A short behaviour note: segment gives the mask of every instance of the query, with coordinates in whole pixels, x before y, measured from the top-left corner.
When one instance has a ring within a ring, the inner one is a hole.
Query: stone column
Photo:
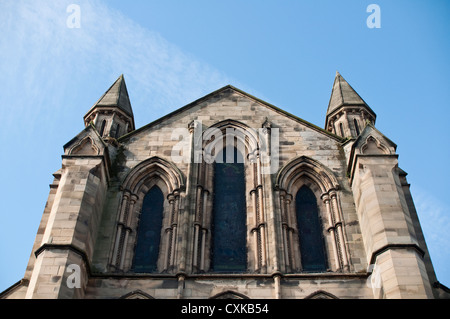
[[[296,212],[295,208],[293,204],[293,196],[290,194],[286,194],[285,202],[286,204],[286,210],[287,218],[289,226],[288,230],[289,232],[288,245],[291,263],[292,271],[299,271],[302,267],[301,263],[301,259],[299,247],[295,244],[297,240],[295,237],[299,238],[298,237],[298,228],[293,226],[297,225],[296,218]]]
[[[123,239],[123,243],[121,244],[121,248],[122,250],[120,254],[119,267],[120,270],[124,270],[124,265],[126,258],[129,233],[131,232],[131,228],[129,224],[129,216],[133,214],[134,206],[138,198],[135,194],[131,194],[128,207],[128,212],[126,212],[123,223],[123,228],[122,233],[124,234]]]
[[[322,198],[325,204],[327,212],[328,222],[328,231],[330,235],[332,245],[333,255],[333,256],[335,260],[335,269],[332,270],[334,271],[338,270],[341,268],[340,264],[340,260],[338,252],[337,243],[336,245],[335,225],[335,221],[332,214],[330,206],[330,199],[328,194],[324,194]]]
[[[119,266],[120,255],[122,251],[121,243],[123,243],[121,239],[124,226],[124,221],[128,212],[130,193],[128,190],[124,190],[123,193],[119,218],[117,225],[117,229],[115,243],[112,256],[111,265],[114,269],[112,270],[117,270]]]
[[[291,235],[289,219],[289,212],[286,199],[286,195],[285,191],[280,191],[280,201],[281,215],[282,221],[281,219],[282,231],[283,249],[285,269],[286,272],[291,272],[293,269],[291,262],[292,258],[291,245],[290,243]]]
[[[35,261],[25,298],[44,298],[48,299],[65,298],[83,298],[88,277],[89,266],[93,252],[98,224],[101,216],[106,195],[107,179],[107,171],[103,156],[85,156],[63,155],[61,177],[49,215],[47,224],[39,247],[34,253]]]
[[[251,196],[253,211],[254,215],[253,216],[255,225],[251,231],[251,233],[253,237],[254,255],[255,271],[259,271],[260,269],[259,247],[258,234],[259,231],[258,226],[258,214],[257,197],[257,193],[255,189],[254,189],[250,191],[250,196]]]
[[[206,189],[203,193],[203,212],[202,217],[201,240],[201,244],[200,265],[200,270],[201,272],[205,271],[205,264],[206,244],[206,240],[207,232],[206,223],[207,209],[208,197],[209,193]]]
[[[333,190],[330,195],[331,195],[331,200],[335,218],[335,226],[338,238],[340,255],[341,255],[342,259],[343,270],[350,271],[349,263],[345,241],[343,226],[342,212],[340,207],[337,193]]]
[[[197,121],[193,120],[188,125],[190,135],[189,144],[189,150],[188,165],[186,183],[186,190],[185,195],[182,196],[183,207],[180,208],[179,221],[178,230],[179,228],[179,235],[185,239],[180,244],[179,261],[177,267],[179,272],[186,272],[188,267],[192,267],[192,244],[193,232],[194,230],[192,226],[194,224],[195,214],[190,214],[190,212],[195,210],[196,191],[198,164],[193,162],[196,155],[195,144],[196,140],[195,139],[199,125]]]
[[[423,258],[424,251],[419,247],[406,203],[396,169],[398,164],[396,155],[359,155],[354,158],[355,168],[351,176],[357,214],[359,219],[369,265],[373,268],[378,268],[381,288],[386,298],[433,298],[430,281],[427,274]]]

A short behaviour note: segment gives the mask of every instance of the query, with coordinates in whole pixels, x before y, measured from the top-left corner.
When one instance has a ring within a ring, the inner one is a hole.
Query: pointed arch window
[[[304,185],[298,190],[296,197],[296,212],[301,258],[303,271],[310,272],[321,272],[326,271],[327,265],[325,252],[324,239],[322,235],[322,225],[320,220],[316,197],[312,191],[308,186]]]
[[[163,215],[164,196],[160,188],[155,185],[147,193],[144,198],[138,227],[137,241],[134,258],[133,269],[135,272],[146,273],[156,272],[159,253]]]
[[[343,124],[341,123],[339,123],[340,133],[343,138],[344,136],[344,131]]]
[[[354,124],[356,132],[357,137],[358,136],[360,135],[360,131],[357,119],[354,119]]]
[[[227,148],[224,148],[217,156],[214,165],[214,197],[213,214],[212,237],[212,252],[211,267],[214,272],[245,272],[247,268],[246,233],[246,206],[244,165],[242,155],[236,148],[229,148],[228,150],[234,153],[227,156]]]
[[[103,137],[105,129],[106,124],[106,120],[103,120],[101,125],[100,134],[98,134],[102,137]]]

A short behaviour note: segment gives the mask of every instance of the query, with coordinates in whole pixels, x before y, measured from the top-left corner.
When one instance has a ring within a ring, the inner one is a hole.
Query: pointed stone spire
[[[350,105],[355,106],[360,105],[369,108],[369,107],[366,103],[359,95],[342,76],[337,70],[336,74],[331,95],[328,107],[327,114],[331,113],[338,108],[345,105]]]
[[[93,108],[97,106],[118,107],[128,115],[133,116],[133,114],[129,97],[123,74],[122,74],[94,105]]]
[[[354,89],[350,85],[342,76],[337,70],[326,115],[326,120],[325,129],[343,137],[354,137],[358,136],[365,126],[367,121],[374,123],[375,121],[376,115],[373,111]]]
[[[116,139],[125,134],[135,130],[133,113],[123,73],[89,110],[84,117],[84,121],[86,126],[93,122],[100,136],[107,139]]]

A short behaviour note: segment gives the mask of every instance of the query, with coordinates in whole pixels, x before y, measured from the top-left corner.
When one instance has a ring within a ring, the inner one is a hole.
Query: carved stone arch
[[[348,259],[343,228],[343,223],[339,195],[339,184],[337,179],[333,173],[326,167],[318,161],[305,156],[301,156],[290,161],[281,168],[278,173],[276,179],[276,189],[279,195],[279,204],[282,223],[282,227],[281,231],[283,240],[284,249],[282,253],[285,256],[282,259],[287,272],[294,272],[302,270],[302,263],[299,248],[296,208],[296,196],[301,187],[305,185],[313,192],[317,200],[319,217],[321,221],[325,243],[325,252],[327,259],[329,270],[336,271],[341,271],[348,268]]]
[[[339,298],[332,294],[328,292],[321,290],[319,290],[305,297],[305,299],[339,299]]]
[[[154,297],[146,293],[139,289],[134,291],[133,291],[126,294],[120,297],[119,299],[155,299]]]
[[[223,121],[216,123],[205,130],[201,135],[202,141],[196,141],[197,145],[202,145],[206,157],[210,156],[213,158],[206,158],[206,162],[212,162],[217,154],[213,151],[215,150],[221,151],[222,147],[217,147],[220,142],[224,148],[227,142],[227,136],[231,135],[231,129],[233,129],[235,134],[234,136],[240,144],[237,149],[245,156],[250,156],[256,153],[256,151],[260,149],[260,144],[265,142],[258,138],[258,134],[255,129],[251,128],[245,124],[235,120],[228,119]],[[220,132],[221,141],[215,134]],[[244,151],[241,146],[245,147]]]
[[[210,297],[210,299],[248,299],[250,298],[245,295],[234,291],[229,290],[222,292]]]
[[[369,135],[366,139],[364,143],[360,148],[361,154],[383,154],[381,155],[387,154],[391,154],[391,153],[388,147],[387,147],[382,143],[378,139],[371,135]]]
[[[90,136],[87,136],[81,140],[70,149],[68,153],[70,155],[99,155],[100,151],[99,149],[93,140]]]
[[[176,259],[176,243],[175,239],[177,235],[178,223],[178,216],[181,204],[180,196],[185,190],[184,178],[180,170],[172,163],[158,157],[152,157],[136,165],[128,174],[125,178],[121,186],[122,192],[122,198],[118,216],[116,238],[111,261],[112,271],[132,271],[134,253],[137,242],[137,232],[139,225],[139,218],[145,196],[152,187],[157,186],[161,191],[165,197],[163,205],[161,237],[157,264],[158,272],[171,272],[175,271]]]
[[[217,123],[205,129],[201,134],[194,134],[194,147],[200,147],[203,152],[203,161],[194,166],[193,172],[197,181],[196,206],[196,213],[194,231],[193,258],[193,270],[197,272],[210,271],[211,257],[213,235],[212,230],[214,210],[214,169],[215,157],[228,145],[236,149],[243,156],[245,181],[247,242],[247,267],[249,271],[261,272],[265,271],[267,262],[266,254],[267,246],[266,242],[265,203],[263,194],[265,182],[262,174],[261,147],[265,141],[266,136],[263,138],[258,130],[236,120],[228,119]]]
[[[323,194],[333,189],[339,189],[339,184],[334,174],[325,166],[319,162],[311,158],[305,156],[301,156],[290,161],[281,168],[278,173],[276,179],[276,187],[289,192],[298,179],[305,175],[318,184]]]
[[[162,179],[166,184],[169,194],[176,190],[180,190],[184,188],[185,182],[182,172],[172,163],[164,159],[155,156],[144,161],[135,166],[127,175],[122,184],[122,188],[129,191],[134,194],[138,193],[140,188],[149,180],[155,177]]]

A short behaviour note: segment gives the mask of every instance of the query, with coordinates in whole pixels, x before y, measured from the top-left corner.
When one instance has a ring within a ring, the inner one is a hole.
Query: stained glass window
[[[134,259],[133,268],[134,272],[148,273],[157,271],[157,263],[159,252],[162,225],[164,196],[159,187],[155,186],[148,191],[143,200],[142,208],[138,227],[137,242]]]
[[[241,159],[241,155],[236,148],[231,148],[234,152],[234,161],[227,160],[226,148],[215,158],[223,158],[223,163],[214,162],[214,206],[213,210],[212,245],[212,262],[211,267],[214,272],[230,273],[246,271],[247,265],[246,238],[246,206],[244,165]]]
[[[299,239],[303,270],[307,272],[321,272],[326,271],[327,265],[324,244],[324,239],[322,235],[322,226],[319,218],[319,214],[316,197],[308,186],[301,187],[296,196],[296,210]]]

